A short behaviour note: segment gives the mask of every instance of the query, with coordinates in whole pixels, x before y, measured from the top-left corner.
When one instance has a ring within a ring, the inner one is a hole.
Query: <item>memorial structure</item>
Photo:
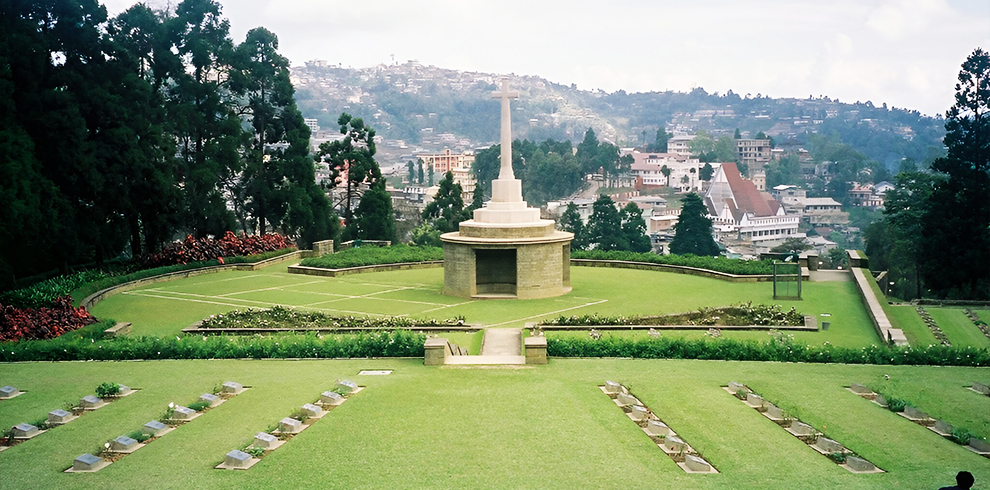
[[[458,231],[441,235],[444,252],[444,294],[469,298],[504,298],[529,299],[559,296],[570,292],[570,245],[574,234],[555,230],[554,221],[541,219],[539,209],[529,207],[522,197],[522,182],[513,175],[511,151],[511,126],[510,99],[518,97],[518,93],[509,91],[508,80],[501,78],[501,90],[493,93],[493,97],[501,99],[501,153],[500,172],[498,178],[492,181],[492,199],[482,208],[474,211],[473,219],[461,222]]]

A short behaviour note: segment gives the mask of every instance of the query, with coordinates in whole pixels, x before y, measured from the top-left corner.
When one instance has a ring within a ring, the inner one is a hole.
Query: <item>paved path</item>
[[[486,364],[490,365],[503,364],[525,364],[525,356],[521,354],[522,338],[522,330],[517,328],[489,328],[484,331],[485,336],[481,350],[481,355],[471,356],[448,356],[444,364]]]

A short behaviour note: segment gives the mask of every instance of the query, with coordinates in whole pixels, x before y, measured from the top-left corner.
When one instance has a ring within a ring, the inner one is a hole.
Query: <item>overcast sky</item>
[[[262,25],[279,36],[281,53],[295,66],[316,58],[354,69],[410,60],[445,68],[501,74],[536,75],[557,83],[576,84],[580,89],[635,92],[672,90],[687,91],[699,86],[711,92],[793,97],[826,96],[846,102],[865,101],[916,110],[928,115],[943,113],[953,104],[954,83],[961,64],[976,46],[990,51],[990,3],[986,0],[711,0],[702,2],[646,0],[553,0],[448,0],[426,1],[394,0],[220,0],[235,42],[241,42],[249,29]],[[113,16],[136,2],[132,0],[102,0]],[[151,6],[163,5],[166,0],[148,0]]]

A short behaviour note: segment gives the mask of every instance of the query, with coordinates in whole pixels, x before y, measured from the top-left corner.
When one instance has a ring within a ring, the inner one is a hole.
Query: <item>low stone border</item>
[[[862,268],[850,265],[853,275],[855,283],[866,308],[869,317],[877,333],[883,341],[896,346],[909,346],[909,342],[901,329],[895,329],[883,309],[879,299],[873,289]],[[857,251],[849,250],[850,258],[852,265],[852,253]],[[858,262],[861,262],[857,255]]]
[[[80,306],[90,310],[93,306],[106,299],[117,294],[150,284],[201,275],[221,272],[229,270],[236,270],[251,271],[256,270],[283,262],[293,260],[308,256],[312,251],[298,250],[283,255],[252,263],[242,263],[211,266],[157,275],[112,286],[96,292],[83,299]]]
[[[812,426],[788,415],[780,408],[754,392],[746,385],[736,382],[731,382],[722,388],[749,407],[754,409],[820,454],[852,473],[883,473],[886,472],[865,459],[857,455],[840,443],[827,437]],[[841,462],[832,455],[837,455]]]
[[[715,474],[719,473],[715,467],[701,457],[699,453],[682,439],[650,409],[637,398],[629,392],[628,388],[621,384],[613,381],[606,381],[605,385],[597,386],[600,390],[610,398],[631,420],[635,422],[652,441],[686,473]]]
[[[571,266],[603,267],[658,271],[693,275],[723,280],[731,282],[772,282],[773,274],[761,275],[739,275],[704,269],[685,266],[629,261],[588,259],[577,259],[571,258]],[[802,269],[802,280],[808,280],[808,269]]]
[[[406,270],[441,268],[443,267],[443,261],[428,261],[424,262],[413,262],[390,264],[385,264],[362,266],[347,268],[333,269],[303,266],[297,264],[288,267],[288,272],[294,274],[300,274],[327,277],[334,277],[354,274]]]

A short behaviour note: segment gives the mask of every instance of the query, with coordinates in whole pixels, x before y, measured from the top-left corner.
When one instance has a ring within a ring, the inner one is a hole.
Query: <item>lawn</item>
[[[376,360],[75,362],[7,364],[0,366],[0,384],[14,384],[28,393],[0,403],[0,424],[7,426],[43,417],[46,412],[91,393],[99,383],[113,380],[142,390],[0,454],[5,488],[455,488],[657,488],[735,489],[847,488],[851,489],[934,488],[949,484],[957,470],[973,471],[978,483],[990,481],[990,462],[845,390],[852,381],[893,390],[927,410],[980,434],[990,435],[990,400],[963,388],[974,381],[990,382],[989,368],[821,365],[736,362],[601,359],[553,359],[547,367],[491,368],[424,367],[419,359]],[[63,474],[75,457],[157,418],[169,402],[187,403],[224,380],[235,380],[253,388],[96,474]],[[352,379],[368,387],[247,471],[213,470],[226,454],[332,386],[335,378]],[[741,381],[887,471],[880,475],[854,475],[834,464],[719,388],[729,381]],[[607,379],[622,382],[720,471],[717,475],[688,475],[678,468],[596,387]],[[357,376],[361,369],[395,369],[390,376]]]
[[[936,322],[949,339],[953,346],[966,346],[971,345],[977,347],[990,348],[990,338],[986,337],[977,327],[965,314],[962,308],[936,307],[926,307],[927,311]]]
[[[183,328],[207,316],[240,308],[259,308],[279,304],[340,314],[365,315],[399,315],[417,318],[442,318],[463,316],[467,322],[496,327],[522,327],[528,322],[561,315],[587,314],[616,315],[651,315],[682,312],[749,301],[756,303],[776,303],[819,318],[821,313],[830,313],[831,327],[828,332],[802,332],[794,335],[798,341],[813,344],[828,342],[841,347],[861,347],[879,342],[852,282],[805,283],[803,301],[773,300],[771,283],[732,283],[715,279],[673,273],[619,269],[576,267],[571,268],[573,291],[561,297],[535,300],[505,301],[470,300],[442,295],[443,269],[429,269],[360,274],[333,278],[288,274],[284,264],[252,272],[231,271],[154,284],[117,295],[97,304],[91,312],[98,317],[133,322],[135,335],[176,335]],[[726,337],[766,339],[766,332],[725,332]],[[697,336],[699,332],[678,332],[670,335]]]

